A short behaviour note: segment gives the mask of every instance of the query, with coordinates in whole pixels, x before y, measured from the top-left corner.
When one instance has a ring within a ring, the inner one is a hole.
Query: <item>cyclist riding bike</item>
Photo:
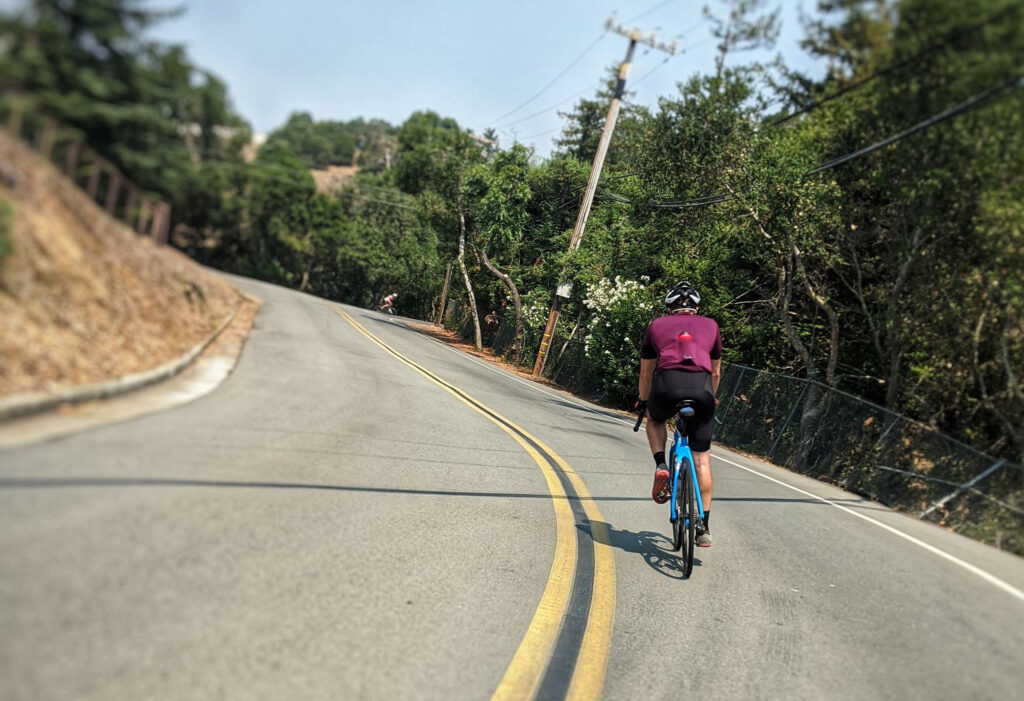
[[[379,306],[380,311],[386,311],[389,313],[393,313],[393,306],[398,296],[398,293],[391,293],[383,298],[380,307]]]
[[[698,520],[696,544],[702,547],[711,547],[709,524],[712,489],[710,450],[717,391],[720,380],[722,346],[719,325],[712,319],[698,314],[701,296],[689,282],[682,281],[669,290],[665,298],[668,314],[653,320],[648,327],[642,343],[637,408],[638,412],[647,411],[646,433],[656,466],[652,496],[656,503],[665,503],[670,497],[670,475],[665,459],[666,421],[675,415],[684,400],[692,400],[695,415],[685,420],[688,442],[692,452],[705,514],[702,522]]]

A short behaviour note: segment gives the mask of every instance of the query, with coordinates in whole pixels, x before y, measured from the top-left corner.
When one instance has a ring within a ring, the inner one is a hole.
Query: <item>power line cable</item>
[[[606,36],[607,31],[602,33],[595,39],[575,58],[561,71],[538,91],[529,98],[514,108],[491,122],[496,123],[510,116],[532,102],[541,95],[567,73],[572,68],[593,48]]]
[[[629,19],[624,21],[628,23],[634,22],[675,1],[676,0],[663,0],[657,3],[653,6]]]
[[[558,127],[534,134],[522,137],[524,139],[531,139],[547,135],[552,133],[563,129],[563,126],[558,126]]]
[[[197,145],[188,146],[185,142],[166,137],[158,137],[149,134],[149,140],[160,141],[182,147],[200,154],[205,154],[208,158],[199,164],[215,165],[245,172],[253,177],[293,185],[308,185],[309,181],[300,178],[273,174],[272,169],[279,165],[272,163],[248,162],[228,159],[230,152],[224,149],[201,147]],[[354,180],[344,184],[360,189],[366,188],[390,194],[405,194],[400,191],[363,183]],[[418,209],[413,206],[368,197],[364,195],[360,195],[363,200],[408,209]],[[331,194],[340,195],[359,195],[359,193],[349,190],[333,190]],[[310,172],[304,169],[304,173]]]
[[[794,112],[771,122],[772,125],[780,125],[802,114],[809,112],[870,82],[879,77],[886,75],[915,62],[926,55],[985,26],[1001,19],[1024,6],[1024,1],[1019,1],[972,25],[965,27],[959,27],[941,36],[923,49],[907,57],[887,66],[844,87],[832,94],[809,104]]]
[[[218,161],[219,165],[235,168],[244,168],[256,178],[294,185],[309,185],[308,181],[297,178],[272,174],[265,168],[255,167],[251,164],[225,161]],[[352,182],[352,186],[357,189],[349,189],[345,188],[331,191],[330,194],[338,196],[342,195],[359,197],[363,200],[401,208],[415,210],[414,206],[374,198],[361,194],[357,190],[362,184]],[[395,189],[394,194],[405,194]]]
[[[908,136],[971,110],[978,108],[996,97],[1001,93],[1015,84],[1021,84],[1024,79],[1024,72],[995,87],[974,96],[934,116],[924,120],[901,132],[876,143],[845,155],[830,160],[808,171],[805,175],[814,174],[868,154],[885,147]]]
[[[155,140],[178,146],[183,146],[188,150],[208,157],[198,165],[208,164],[222,166],[245,171],[255,177],[293,185],[307,185],[308,181],[295,177],[290,177],[272,174],[270,171],[279,165],[274,163],[248,162],[229,159],[231,152],[225,149],[202,147],[194,144],[190,146],[177,140],[166,137],[160,137]],[[358,181],[354,178],[341,185],[362,189],[368,189],[387,194],[405,194],[399,190]],[[416,207],[362,196],[364,200],[410,209],[416,209]],[[352,194],[348,190],[332,190],[331,194]],[[310,169],[304,169],[303,173],[309,173]],[[310,176],[316,186],[315,179]]]
[[[600,80],[595,83],[590,85],[575,93],[543,109],[529,115],[501,124],[495,125],[499,128],[506,128],[514,125],[537,117],[547,113],[556,108],[570,101],[592,89],[598,89],[604,85],[605,80]],[[637,85],[663,66],[672,56],[660,63],[637,80],[629,84],[633,85]],[[711,37],[689,47],[686,47],[679,52],[682,53],[702,45],[715,38]],[[693,26],[696,27],[701,25],[704,20]]]
[[[541,110],[532,114],[498,126],[498,128],[506,128],[522,122],[527,121],[536,117],[542,115],[587,92],[596,88],[600,88],[603,84],[603,81],[598,81],[590,85],[568,97]]]
[[[211,162],[221,166],[236,169],[242,169],[255,178],[293,185],[302,186],[308,185],[309,181],[295,177],[276,175],[269,171],[275,164],[262,164],[258,165],[251,163],[215,159]],[[363,200],[400,208],[414,210],[418,207],[379,199],[366,196],[352,189],[331,190],[331,195],[339,196],[343,195],[359,197]],[[387,191],[387,189],[358,183],[352,181],[351,186],[357,189],[364,187],[368,187],[381,191]],[[396,190],[388,191],[397,194],[406,194]]]
[[[577,137],[584,137],[592,134],[599,133],[603,130],[603,120],[601,124],[593,128],[584,130],[573,135]],[[522,137],[522,139],[530,139],[549,134],[566,128],[564,124],[560,126],[531,135]]]
[[[345,195],[354,197],[358,197],[363,201],[367,201],[404,209],[414,210],[418,209],[417,207],[383,200],[379,200],[374,198],[368,197],[352,190],[340,190],[333,193],[337,195]]]
[[[632,82],[630,87],[635,87],[641,83],[661,68],[674,57],[670,55],[661,61],[653,68],[636,80]]]
[[[684,37],[691,32],[707,22],[708,18],[704,16],[703,18],[682,32],[680,36]]]
[[[692,50],[696,48],[704,45],[716,39],[716,37],[712,35],[697,43],[685,48],[688,50]]]
[[[835,167],[883,148],[911,135],[959,115],[982,106],[1016,84],[1024,88],[1024,73],[1020,73],[1003,83],[972,97],[879,142],[820,164],[805,173],[804,177]],[[604,194],[615,201],[636,205],[642,205],[654,208],[682,208],[713,205],[733,199],[734,195],[726,193],[706,196],[673,202],[661,202],[652,200],[645,203],[637,202],[604,190]]]
[[[644,202],[629,199],[617,194],[601,188],[600,190],[603,196],[614,201],[626,204],[637,205],[653,208],[676,209],[707,206],[724,202],[734,198],[731,194],[725,193],[714,195],[708,195],[681,201],[661,201],[651,200]]]
[[[658,202],[652,201],[647,203],[647,206],[654,208],[685,208],[706,206],[725,202],[729,200],[733,199],[733,195],[726,193],[706,196],[683,201],[671,202]]]
[[[659,70],[667,63],[675,57],[673,56],[668,56],[653,68],[636,80],[630,83],[631,87],[635,87]],[[707,43],[715,38],[713,36],[690,46],[684,47],[679,51],[679,55],[683,54]]]

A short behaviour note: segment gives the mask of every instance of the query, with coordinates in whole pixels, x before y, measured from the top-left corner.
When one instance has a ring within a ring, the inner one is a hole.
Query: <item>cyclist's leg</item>
[[[697,479],[704,516],[703,521],[698,520],[696,544],[700,547],[710,547],[712,542],[709,524],[713,485],[712,475],[710,463],[710,451],[691,451],[694,459],[694,465],[697,475]]]
[[[654,455],[665,450],[667,435],[666,420],[655,420],[648,411],[645,429],[652,455]]]
[[[699,536],[696,543],[704,548],[712,545],[709,529],[709,519],[713,493],[713,481],[710,456],[711,441],[713,432],[714,398],[708,387],[692,392],[691,398],[695,405],[696,413],[694,417],[687,421],[689,443],[694,459],[694,463],[704,514],[704,522],[698,525]]]
[[[670,473],[664,461],[664,453],[667,434],[665,422],[653,419],[648,412],[646,432],[652,453],[658,463],[655,468],[654,481],[652,488],[652,498],[657,503],[664,503],[669,500],[671,488],[669,484]]]
[[[693,418],[687,421],[689,444],[694,457],[694,465],[697,475],[703,507],[706,512],[710,509],[713,493],[713,484],[710,455],[711,441],[713,430],[714,404],[714,397],[710,392],[701,390],[693,393],[692,398],[696,406],[697,413]]]
[[[656,372],[653,379],[648,401],[646,433],[651,451],[657,464],[655,469],[654,482],[652,489],[652,497],[656,503],[665,503],[670,498],[669,473],[664,456],[667,434],[665,422],[670,418],[674,410],[674,401],[661,373]]]
[[[698,483],[700,489],[701,501],[705,512],[710,510],[713,490],[713,481],[711,467],[711,460],[710,451],[703,451],[699,452],[691,448],[694,460],[694,465],[696,470]]]
[[[675,410],[676,394],[672,385],[670,373],[660,372],[655,372],[652,382],[648,400],[646,433],[653,456],[665,450],[667,436],[666,421],[671,418]]]

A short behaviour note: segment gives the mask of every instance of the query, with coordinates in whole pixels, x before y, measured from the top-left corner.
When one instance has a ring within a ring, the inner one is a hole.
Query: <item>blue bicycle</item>
[[[673,548],[681,552],[684,576],[689,577],[692,572],[698,518],[704,520],[704,510],[692,454],[687,440],[685,419],[693,417],[696,412],[692,400],[684,400],[676,416],[673,442],[669,455],[671,494],[669,502],[670,516],[673,532]],[[634,432],[638,431],[644,417],[641,413],[634,427]]]

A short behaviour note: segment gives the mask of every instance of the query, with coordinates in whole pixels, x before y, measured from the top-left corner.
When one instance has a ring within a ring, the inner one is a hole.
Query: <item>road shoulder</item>
[[[236,366],[257,313],[262,303],[255,298],[244,297],[233,319],[216,337],[184,370],[168,379],[119,396],[82,403],[64,404],[50,411],[10,420],[0,424],[0,449],[12,448],[64,436],[91,428],[130,419],[185,404],[211,392],[225,380]]]

